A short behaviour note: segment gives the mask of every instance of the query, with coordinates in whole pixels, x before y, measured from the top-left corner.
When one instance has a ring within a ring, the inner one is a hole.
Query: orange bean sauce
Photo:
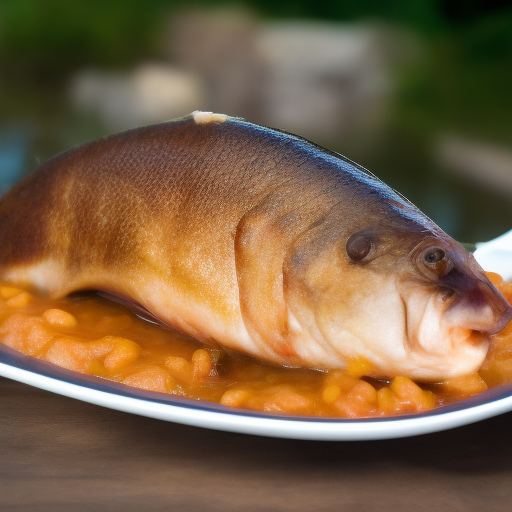
[[[347,370],[326,372],[278,367],[244,356],[206,347],[185,336],[144,321],[124,307],[91,294],[76,295],[55,301],[45,300],[21,289],[0,285],[0,342],[23,353],[81,373],[93,375],[139,388],[197,400],[219,403],[226,406],[275,413],[324,417],[359,418],[398,415],[425,411],[475,395],[489,388],[512,381],[512,323],[492,339],[488,357],[479,372],[433,384],[416,383],[408,378],[399,376],[386,383],[364,376],[372,367],[363,359],[349,360]],[[506,283],[496,274],[487,274],[511,303],[512,299],[512,283]]]

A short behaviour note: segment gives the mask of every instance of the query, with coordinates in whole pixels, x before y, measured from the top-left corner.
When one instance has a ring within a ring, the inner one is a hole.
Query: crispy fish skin
[[[492,333],[502,328],[511,317],[510,308],[468,253],[408,201],[356,164],[298,137],[218,114],[196,113],[187,117],[106,137],[74,148],[51,159],[8,192],[0,202],[0,279],[32,287],[54,299],[82,289],[102,290],[139,304],[164,323],[209,344],[217,344],[280,364],[326,368],[344,367],[348,357],[365,356],[382,375],[405,374],[426,379],[461,373],[483,361],[488,341],[472,341],[468,364],[439,363],[439,356],[450,359],[450,350],[419,338],[416,330],[437,341],[440,335],[422,322],[425,315],[453,318],[441,326],[445,334],[454,329]],[[369,340],[377,335],[379,310],[382,305],[383,342]],[[425,261],[439,247],[445,258],[433,266]],[[362,253],[371,246],[361,260],[350,258],[351,244]],[[418,298],[417,286],[426,298]]]

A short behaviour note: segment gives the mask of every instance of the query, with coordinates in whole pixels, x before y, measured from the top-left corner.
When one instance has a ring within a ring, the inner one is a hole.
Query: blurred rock
[[[169,28],[169,35],[167,42],[169,55],[178,62],[180,66],[198,73],[204,79],[207,90],[207,110],[245,117],[255,122],[262,122],[262,96],[266,81],[264,62],[257,48],[257,41],[260,27],[247,11],[229,9],[231,10],[209,11],[196,10],[184,12],[172,18]]]
[[[372,130],[380,124],[389,98],[390,82],[385,65],[381,33],[369,27],[334,25],[323,23],[288,23],[267,24],[263,26],[257,42],[261,54],[267,66],[269,79],[266,85],[265,119],[268,124],[282,127],[290,131],[327,138],[332,133],[342,134]]]
[[[172,37],[168,39],[171,54],[184,69],[192,69],[204,77],[208,88],[207,109],[245,117],[254,121],[310,136],[317,136],[324,139],[333,135],[369,131],[380,125],[390,98],[390,80],[383,32],[375,27],[307,22],[282,22],[257,24],[248,13],[241,11],[191,11],[175,17],[169,30]]]
[[[444,135],[435,142],[434,153],[439,162],[448,170],[470,180],[483,185],[496,192],[512,196],[512,150],[487,144],[480,141],[472,141],[456,135]]]
[[[260,23],[247,11],[233,9],[216,11],[194,10],[174,15],[164,34],[165,52],[175,65],[143,65],[128,76],[91,70],[81,72],[72,80],[71,95],[73,103],[85,112],[94,113],[111,129],[120,129],[159,121],[202,109],[246,118],[254,122],[283,129],[325,142],[344,136],[365,136],[381,127],[391,95],[389,35],[376,27],[312,22],[282,22]]]
[[[186,114],[202,106],[204,99],[203,87],[197,76],[168,65],[144,64],[128,75],[124,75],[93,70],[86,70],[79,73],[72,79],[70,89],[71,101],[79,109],[86,113],[96,114],[109,129],[118,130],[159,122]]]

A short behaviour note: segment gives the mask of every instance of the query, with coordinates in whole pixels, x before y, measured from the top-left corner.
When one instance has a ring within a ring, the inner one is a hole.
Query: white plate
[[[512,280],[512,229],[510,231],[488,242],[480,243],[475,244],[477,248],[474,255],[479,264],[486,270],[498,273],[507,281]]]
[[[512,410],[512,389],[508,387],[498,387],[461,402],[433,410],[425,413],[387,418],[376,418],[357,420],[313,418],[260,413],[224,407],[220,405],[183,399],[129,387],[100,378],[83,375],[22,354],[0,344],[0,375],[21,382],[43,389],[98,405],[143,416],[195,426],[247,434],[309,440],[373,440],[405,437],[435,432],[468,424],[501,414]],[[512,273],[512,231],[491,242],[479,244],[475,256],[486,270],[497,271],[510,280]]]
[[[195,426],[247,434],[310,440],[371,440],[404,437],[428,433],[456,427],[485,419],[512,410],[512,393],[508,390],[496,388],[465,401],[436,409],[426,413],[388,418],[378,418],[355,420],[312,418],[259,413],[238,409],[234,409],[211,403],[194,401],[137,389],[96,377],[86,376],[22,354],[0,344],[0,375],[43,389],[106,407],[153,418]]]

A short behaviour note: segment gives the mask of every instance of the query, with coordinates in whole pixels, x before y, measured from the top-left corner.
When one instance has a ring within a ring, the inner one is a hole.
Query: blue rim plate
[[[207,402],[201,402],[130,387],[104,379],[71,371],[20,353],[0,344],[0,375],[42,389],[108,408],[158,419],[194,426],[246,434],[306,440],[330,440],[347,441],[388,439],[412,436],[440,431],[480,421],[512,410],[512,390],[508,387],[498,387],[461,402],[441,407],[425,413],[385,418],[373,418],[358,420],[319,418],[269,414],[230,408]]]

